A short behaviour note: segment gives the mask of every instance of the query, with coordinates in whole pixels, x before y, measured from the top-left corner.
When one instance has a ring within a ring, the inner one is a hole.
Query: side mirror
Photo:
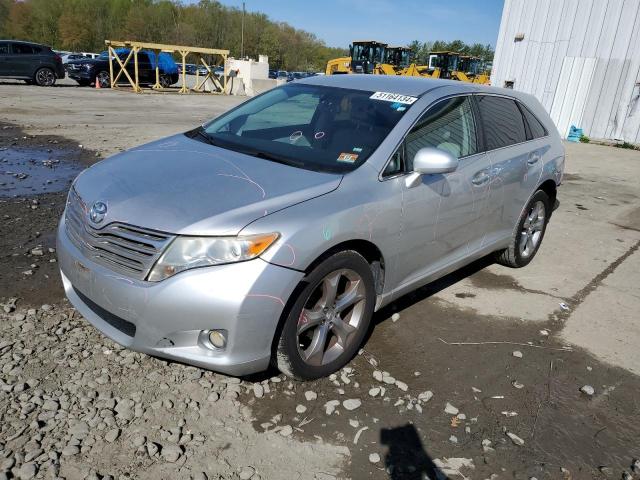
[[[413,171],[422,175],[429,174],[447,173],[455,171],[458,166],[458,159],[450,153],[444,150],[429,147],[429,148],[420,148],[413,159]]]

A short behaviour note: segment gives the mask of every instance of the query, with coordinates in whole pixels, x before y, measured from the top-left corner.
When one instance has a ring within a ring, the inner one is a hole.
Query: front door
[[[407,136],[405,143],[405,153],[408,171],[412,171],[412,159],[420,148],[430,147],[444,150],[459,158],[459,165],[456,171],[445,174],[424,175],[416,185],[404,185],[402,243],[405,252],[400,261],[400,285],[412,284],[429,275],[466,256],[480,245],[485,233],[487,202],[490,192],[491,164],[488,156],[478,150],[478,128],[470,96],[457,96],[442,101],[430,108]]]

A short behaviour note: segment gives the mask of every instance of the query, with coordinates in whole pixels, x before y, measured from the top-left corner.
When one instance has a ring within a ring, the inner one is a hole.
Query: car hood
[[[89,209],[96,201],[107,204],[107,212],[102,224],[120,222],[169,233],[193,235],[235,235],[252,221],[290,206],[330,192],[340,185],[341,175],[317,172],[289,166],[220,148],[194,140],[180,134],[127,151],[100,162],[84,171],[76,180],[73,187]]]

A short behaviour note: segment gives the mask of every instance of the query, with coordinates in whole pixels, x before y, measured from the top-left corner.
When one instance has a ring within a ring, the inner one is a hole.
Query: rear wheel
[[[277,347],[277,366],[285,374],[298,380],[309,380],[329,375],[344,366],[357,352],[368,330],[373,313],[375,301],[375,291],[373,274],[367,261],[355,251],[344,251],[331,256],[315,268],[304,280],[305,285],[288,314]]]
[[[37,70],[34,76],[34,82],[39,86],[45,86],[49,87],[54,85],[56,80],[55,72],[51,69],[47,67],[44,67]]]
[[[160,83],[160,84],[163,88],[167,88],[171,86],[173,82],[171,81],[171,77],[168,75],[160,75],[159,79]]]
[[[551,205],[549,197],[544,191],[538,190],[532,197],[523,211],[513,236],[511,244],[507,249],[496,253],[496,261],[501,264],[509,267],[516,268],[524,267],[529,264],[536,254],[543,240],[551,211]]]

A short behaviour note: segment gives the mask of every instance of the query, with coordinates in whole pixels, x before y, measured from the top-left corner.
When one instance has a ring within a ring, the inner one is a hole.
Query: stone
[[[452,443],[457,444],[458,442],[458,440],[456,436],[454,435],[452,435],[449,437],[449,441]]]
[[[317,393],[313,391],[306,391],[305,393],[305,397],[307,401],[312,401],[317,399]]]
[[[289,425],[285,425],[280,429],[279,434],[286,437],[291,435],[293,432],[293,428]]]
[[[456,415],[459,413],[459,409],[452,405],[451,403],[447,402],[444,410],[445,412],[446,413],[452,415]]]
[[[407,391],[408,389],[408,385],[402,381],[396,380],[395,384],[399,389],[403,391]]]
[[[119,437],[120,433],[120,429],[119,428],[115,428],[110,430],[109,430],[104,437],[107,442],[112,443]]]
[[[331,415],[335,410],[335,409],[340,403],[340,401],[336,400],[331,400],[327,402],[326,402],[324,406],[325,407],[325,411],[327,415]]]
[[[27,480],[35,477],[37,473],[37,467],[35,463],[25,463],[18,469],[17,474],[17,478],[23,480]]]
[[[373,464],[379,463],[381,460],[380,455],[377,453],[373,453],[369,454],[369,462]]]
[[[254,396],[257,398],[262,398],[264,395],[264,389],[262,385],[258,384],[254,384],[253,388]]]
[[[179,459],[183,452],[181,446],[173,444],[169,444],[162,447],[161,453],[161,457],[166,461],[170,463],[175,463]]]
[[[385,375],[384,377],[383,375],[382,381],[387,384],[393,385],[396,381],[395,378],[389,375]]]
[[[394,313],[391,317],[392,321],[393,322],[395,323],[396,322],[400,319],[400,315],[398,313]]]
[[[594,387],[593,387],[590,385],[584,385],[584,386],[580,388],[580,391],[585,394],[589,396],[590,396],[594,395],[595,391]]]
[[[512,383],[512,386],[517,389],[521,389],[524,388],[524,384],[521,383],[516,380],[515,379]]]
[[[382,372],[378,370],[374,370],[373,375],[374,379],[378,381],[382,381],[383,380],[383,376]]]
[[[146,446],[146,448],[147,452],[150,457],[154,457],[158,452],[159,448],[157,444],[153,442],[148,442]]]
[[[72,456],[77,454],[80,452],[80,448],[78,446],[72,445],[68,445],[61,452],[63,456]]]
[[[59,408],[59,403],[54,400],[46,400],[42,405],[43,410],[53,411],[57,411]]]
[[[143,435],[135,435],[132,439],[132,443],[134,447],[140,447],[144,445],[146,441],[146,437]]]
[[[515,351],[513,351],[512,356],[518,358],[522,358],[523,356],[522,352],[517,350]]]
[[[525,444],[525,441],[521,438],[515,434],[510,432],[506,432],[506,434],[512,441],[515,445],[522,446]]]
[[[381,390],[380,387],[373,387],[368,392],[370,396],[375,397],[379,395]]]
[[[296,407],[296,413],[301,414],[307,411],[307,407],[301,404],[298,404]]]
[[[343,400],[342,404],[345,409],[349,411],[355,410],[361,406],[361,400],[359,399],[348,399],[344,401]]]
[[[428,402],[433,396],[433,392],[429,391],[427,391],[420,393],[418,396],[418,400],[424,403]]]
[[[249,480],[254,476],[255,472],[255,471],[251,466],[246,466],[241,469],[239,476],[240,480]]]

